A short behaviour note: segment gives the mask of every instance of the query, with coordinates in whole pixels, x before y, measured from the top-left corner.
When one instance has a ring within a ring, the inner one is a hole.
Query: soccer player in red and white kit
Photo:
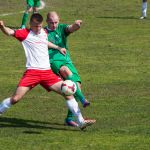
[[[36,13],[38,14],[33,14],[30,19],[30,29],[24,29],[14,30],[9,28],[4,25],[3,21],[0,21],[0,28],[1,30],[4,34],[13,36],[21,42],[25,51],[26,59],[26,68],[27,68],[24,74],[19,83],[15,92],[11,97],[4,99],[2,103],[0,105],[0,112],[1,114],[9,108],[14,104],[16,104],[26,93],[37,85],[39,84],[44,88],[49,91],[53,91],[57,93],[62,95],[61,90],[62,81],[61,78],[53,73],[50,67],[49,61],[48,48],[49,47],[53,48],[58,50],[65,55],[65,49],[55,45],[47,41],[47,34],[43,28],[42,27],[43,18],[40,14]],[[80,128],[83,129],[87,126],[92,124],[95,122],[88,121],[83,118],[77,103],[73,96],[69,96],[63,95],[66,100],[67,106],[70,110],[76,117]]]

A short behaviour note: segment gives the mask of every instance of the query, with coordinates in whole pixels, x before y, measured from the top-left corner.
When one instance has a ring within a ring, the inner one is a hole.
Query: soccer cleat
[[[70,119],[66,119],[65,121],[65,125],[74,127],[78,127],[79,125],[74,121]]]
[[[146,16],[141,16],[140,19],[146,19]]]
[[[90,101],[89,103],[87,100],[85,100],[83,106],[84,108],[90,105]]]
[[[82,130],[83,130],[88,126],[94,125],[93,124],[97,121],[94,119],[88,119],[84,120],[84,122],[78,127]]]

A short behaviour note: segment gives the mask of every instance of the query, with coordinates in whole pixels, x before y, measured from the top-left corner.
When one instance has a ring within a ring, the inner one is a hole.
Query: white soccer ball
[[[76,91],[77,88],[75,83],[73,81],[69,80],[64,80],[66,81],[63,81],[61,88],[62,93],[68,96],[71,95],[73,95]]]

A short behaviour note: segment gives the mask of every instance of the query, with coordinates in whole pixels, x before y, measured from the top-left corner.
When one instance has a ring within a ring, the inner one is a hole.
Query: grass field
[[[148,7],[148,12],[149,18],[145,20],[139,20],[141,13],[141,1],[133,0],[126,0],[122,1],[116,0],[72,0],[45,0],[46,4],[46,8],[40,11],[45,18],[47,12],[53,10],[57,10],[61,17],[61,22],[71,24],[77,19],[83,19],[83,24],[81,30],[73,34],[69,39],[70,50],[72,57],[81,77],[83,90],[86,96],[91,101],[91,106],[86,109],[81,108],[84,116],[91,118],[95,118],[98,123],[88,128],[83,132],[76,128],[68,127],[64,126],[64,120],[67,111],[65,103],[62,98],[54,93],[48,93],[39,86],[25,96],[22,101],[11,108],[4,115],[0,117],[0,150],[91,150],[150,150],[150,58],[150,10]],[[25,69],[25,60],[23,48],[19,42],[12,38],[5,36],[0,31],[0,101],[9,96],[13,93],[20,78]],[[20,26],[22,15],[17,13],[25,9],[25,4],[24,0],[0,0],[0,20],[4,20],[5,24],[15,28]],[[16,12],[15,15],[1,16],[1,14],[10,13]]]

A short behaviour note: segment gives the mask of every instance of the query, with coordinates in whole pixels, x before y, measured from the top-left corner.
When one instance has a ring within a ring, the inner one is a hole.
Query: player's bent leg
[[[61,82],[58,82],[49,87],[49,89],[53,91],[59,93],[57,94],[61,94],[66,100],[67,106],[68,108],[73,114],[77,119],[80,124],[83,124],[84,120],[81,113],[79,108],[78,105],[78,104],[72,95],[70,96],[68,96],[62,95],[61,91],[61,86],[63,82],[64,81],[59,81]]]
[[[70,69],[66,66],[63,66],[61,67],[59,72],[61,76],[65,79],[69,78],[68,77],[68,76],[72,76],[73,75]],[[77,126],[77,124],[74,120],[74,116],[71,111],[68,110],[67,118],[65,120],[66,124],[70,126]],[[83,96],[79,96],[80,94],[81,89],[81,85],[79,83],[78,84],[74,78],[71,78],[69,79],[75,82],[77,86],[77,90],[75,95],[74,96],[76,100],[76,101],[81,100],[83,100]],[[81,103],[83,104],[83,106],[85,107],[90,104],[86,101],[85,101]]]
[[[5,111],[13,105],[17,103],[25,94],[28,90],[29,92],[29,88],[27,87],[18,87],[15,93],[12,97],[4,99],[0,105],[0,114],[4,113]]]
[[[83,107],[86,107],[90,105],[90,104],[85,98],[78,85],[75,79],[74,80],[74,76],[70,70],[67,66],[63,66],[61,67],[59,72],[61,76],[65,79],[72,80],[74,83],[75,81],[75,83],[77,87],[77,89],[75,95],[80,101],[82,103]]]
[[[26,11],[24,13],[22,18],[22,22],[21,26],[22,30],[24,28],[26,28],[26,24],[28,19],[29,13],[33,10],[31,9],[33,8],[28,6]]]
[[[27,12],[26,11],[23,15],[21,27],[22,29],[26,28],[26,23],[28,19],[29,13]]]
[[[86,128],[88,126],[93,124],[94,123],[90,123],[85,120],[84,119],[79,108],[78,104],[75,99],[73,95],[69,96],[63,95],[61,92],[61,88],[63,81],[60,81],[56,83],[49,87],[50,90],[57,92],[57,93],[62,95],[66,99],[66,103],[68,108],[73,114],[76,118],[80,129]]]

